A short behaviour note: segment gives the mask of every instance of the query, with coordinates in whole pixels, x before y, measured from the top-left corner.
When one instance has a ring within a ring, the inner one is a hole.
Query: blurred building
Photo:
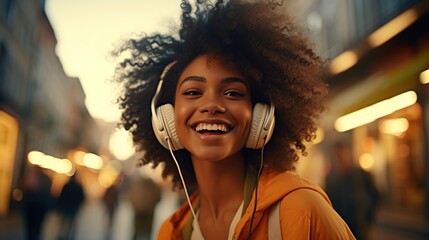
[[[429,79],[429,1],[421,0],[306,0],[304,1],[285,1],[285,8],[295,16],[309,31],[310,37],[317,47],[318,53],[328,60],[327,79],[332,91],[327,102],[328,109],[323,116],[320,124],[324,134],[324,141],[312,147],[314,151],[322,155],[327,168],[321,168],[316,164],[311,170],[313,162],[306,164],[307,170],[302,170],[313,176],[323,176],[329,169],[330,150],[336,141],[352,141],[355,163],[372,174],[382,195],[382,200],[378,215],[377,226],[397,234],[398,238],[405,235],[413,236],[409,239],[428,239],[429,235],[429,109]],[[323,185],[323,178],[319,177],[319,183]]]
[[[6,216],[13,204],[13,199],[19,200],[19,191],[12,199],[13,191],[18,185],[28,161],[27,156],[29,152],[34,151],[41,153],[52,161],[45,168],[52,178],[59,174],[65,175],[67,171],[61,172],[55,170],[53,166],[68,166],[71,172],[75,163],[68,160],[70,153],[78,149],[83,149],[87,152],[98,153],[102,147],[100,137],[102,133],[96,122],[89,114],[84,104],[85,96],[79,79],[67,76],[55,51],[57,41],[53,30],[44,10],[44,0],[7,0],[0,2],[0,216]],[[58,186],[54,180],[54,186]]]

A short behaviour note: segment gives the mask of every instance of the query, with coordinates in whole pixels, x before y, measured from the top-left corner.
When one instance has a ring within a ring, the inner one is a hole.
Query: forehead
[[[201,77],[205,81],[218,80],[229,79],[233,78],[239,80],[247,85],[247,80],[241,72],[234,65],[227,62],[218,57],[214,57],[210,55],[205,54],[197,57],[188,64],[185,68],[181,74],[179,78],[179,84],[183,81],[189,77]]]

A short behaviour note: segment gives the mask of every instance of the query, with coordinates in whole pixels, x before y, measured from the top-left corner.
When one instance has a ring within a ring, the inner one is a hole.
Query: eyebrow
[[[222,80],[222,83],[229,83],[238,82],[244,84],[248,89],[248,85],[246,81],[241,78],[237,77],[229,77]],[[205,82],[207,81],[206,78],[199,76],[191,76],[187,77],[180,83],[179,88],[184,83],[190,81]]]

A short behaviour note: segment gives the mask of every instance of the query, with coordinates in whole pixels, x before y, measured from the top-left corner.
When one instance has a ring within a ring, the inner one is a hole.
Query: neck
[[[199,187],[201,205],[200,206],[200,216],[208,214],[214,219],[217,219],[226,213],[235,212],[243,200],[245,175],[245,166],[243,157],[240,155],[219,161],[207,161],[193,158],[193,163],[197,180]]]

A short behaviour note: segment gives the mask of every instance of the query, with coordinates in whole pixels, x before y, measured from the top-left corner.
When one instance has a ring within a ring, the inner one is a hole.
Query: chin
[[[199,151],[191,155],[197,159],[208,161],[214,161],[212,162],[219,161],[220,161],[228,157],[228,154],[221,153],[219,150],[215,151],[206,150],[204,151]]]
[[[241,152],[239,151],[233,151],[233,149],[229,149],[225,147],[201,147],[197,149],[192,153],[191,153],[194,158],[207,161],[217,162],[230,159],[231,158],[241,158]]]

